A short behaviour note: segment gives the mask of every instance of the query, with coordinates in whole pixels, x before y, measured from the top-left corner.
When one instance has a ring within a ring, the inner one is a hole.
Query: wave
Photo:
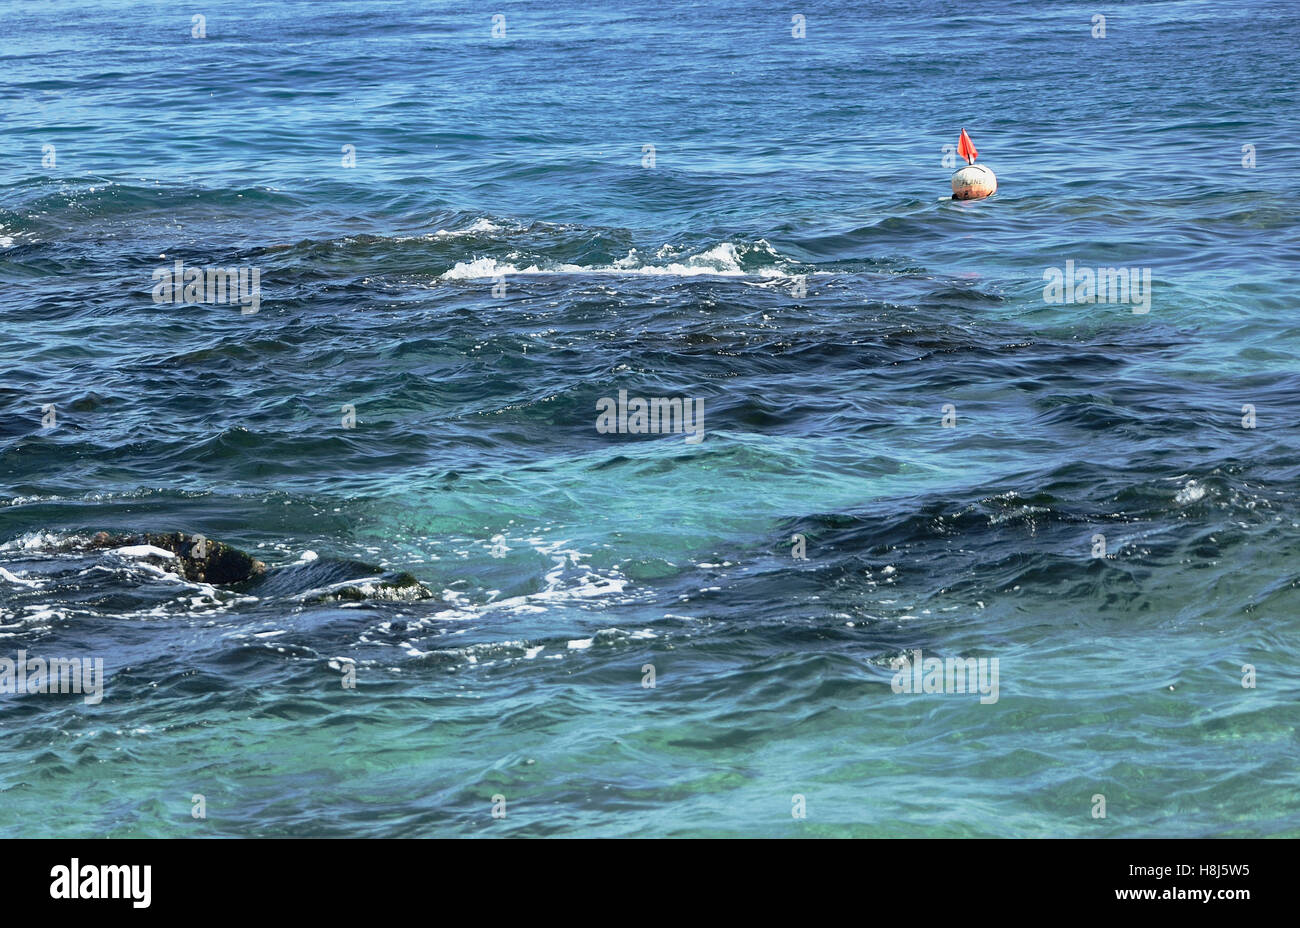
[[[677,261],[676,246],[665,245],[656,251],[653,259],[647,260],[638,249],[632,248],[624,258],[607,265],[586,265],[558,262],[542,265],[534,263],[524,267],[487,257],[458,262],[439,276],[441,280],[474,280],[511,275],[576,274],[635,275],[690,277],[699,276],[782,278],[801,276],[799,266],[778,254],[766,240],[760,239],[753,243],[723,242]],[[666,257],[670,259],[664,263],[655,262]]]

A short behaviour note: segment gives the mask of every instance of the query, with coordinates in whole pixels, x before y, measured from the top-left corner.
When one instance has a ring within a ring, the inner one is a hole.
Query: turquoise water
[[[1296,12],[1291,2],[1046,3],[583,4],[237,3],[209,6],[199,39],[189,10],[131,2],[0,6],[7,157],[0,164],[0,656],[101,657],[108,684],[98,705],[71,694],[0,694],[0,834],[135,835],[1298,836],[1300,368]],[[271,568],[266,580],[227,588],[182,581],[143,555],[86,547],[96,531],[202,533],[252,552]],[[969,693],[895,694],[890,659],[913,652],[999,661],[997,702]],[[597,403],[618,394],[702,400],[704,439],[598,432]],[[180,259],[186,266],[258,269],[261,305],[155,303],[153,274]],[[1067,265],[1150,270],[1150,306],[1045,302],[1044,272]],[[989,201],[952,202],[945,150],[965,127],[1001,184]],[[333,599],[337,583],[408,570],[435,594],[429,600]]]

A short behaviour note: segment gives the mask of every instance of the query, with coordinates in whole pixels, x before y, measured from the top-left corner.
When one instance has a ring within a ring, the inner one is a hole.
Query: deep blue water
[[[149,835],[1299,836],[1300,560],[1300,223],[1296,217],[1299,9],[1289,0],[1167,2],[589,3],[237,2],[196,7],[134,2],[0,3],[0,362],[0,656],[101,657],[108,683],[98,705],[71,694],[0,694],[0,834]],[[200,533],[250,551],[271,567],[265,581],[230,588],[180,580],[154,557],[85,546],[97,531]],[[890,659],[912,652],[999,661],[998,701],[967,693],[895,694]],[[596,405],[620,393],[702,402],[704,439],[599,432]],[[175,264],[259,272],[260,304],[154,302],[154,274]],[[1067,265],[1150,273],[1149,305],[1046,302],[1044,273]],[[945,152],[965,127],[1001,183],[990,200],[953,202]],[[330,597],[337,584],[408,570],[435,594],[429,600]]]

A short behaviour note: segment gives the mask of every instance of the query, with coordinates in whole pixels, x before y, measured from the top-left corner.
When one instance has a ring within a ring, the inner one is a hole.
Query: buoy
[[[981,199],[991,195],[997,190],[997,181],[993,171],[985,166],[974,163],[978,153],[963,127],[960,135],[957,152],[969,163],[954,173],[951,181],[954,199],[961,200]]]
[[[953,199],[964,200],[978,199],[988,197],[996,191],[997,187],[996,177],[990,169],[982,165],[968,165],[957,171],[952,178]]]

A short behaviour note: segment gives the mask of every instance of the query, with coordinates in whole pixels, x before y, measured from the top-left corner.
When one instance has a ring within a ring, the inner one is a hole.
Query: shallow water
[[[0,695],[0,833],[70,835],[638,835],[1085,836],[1300,835],[1297,772],[1300,334],[1295,321],[1300,232],[1293,205],[1299,28],[1292,3],[1129,3],[1108,14],[1105,39],[1091,37],[1093,9],[1072,3],[805,3],[806,38],[791,37],[793,9],[775,4],[398,4],[233,2],[206,13],[206,38],[192,38],[190,15],[160,4],[14,5],[0,10],[8,157],[0,165],[0,656],[102,657],[108,681],[101,704],[68,695]],[[143,557],[78,547],[95,531],[197,531],[253,552],[272,568],[266,584],[231,589],[183,582]],[[997,702],[970,693],[894,694],[890,659],[912,652],[999,660]],[[703,400],[703,437],[599,433],[597,403],[618,394]],[[184,265],[259,269],[261,306],[154,303],[153,272]],[[1045,303],[1044,270],[1074,266],[1150,269],[1149,313],[1127,304]],[[990,201],[950,201],[944,149],[965,126],[1002,186]],[[317,595],[366,568],[412,571],[435,598],[348,602]]]

